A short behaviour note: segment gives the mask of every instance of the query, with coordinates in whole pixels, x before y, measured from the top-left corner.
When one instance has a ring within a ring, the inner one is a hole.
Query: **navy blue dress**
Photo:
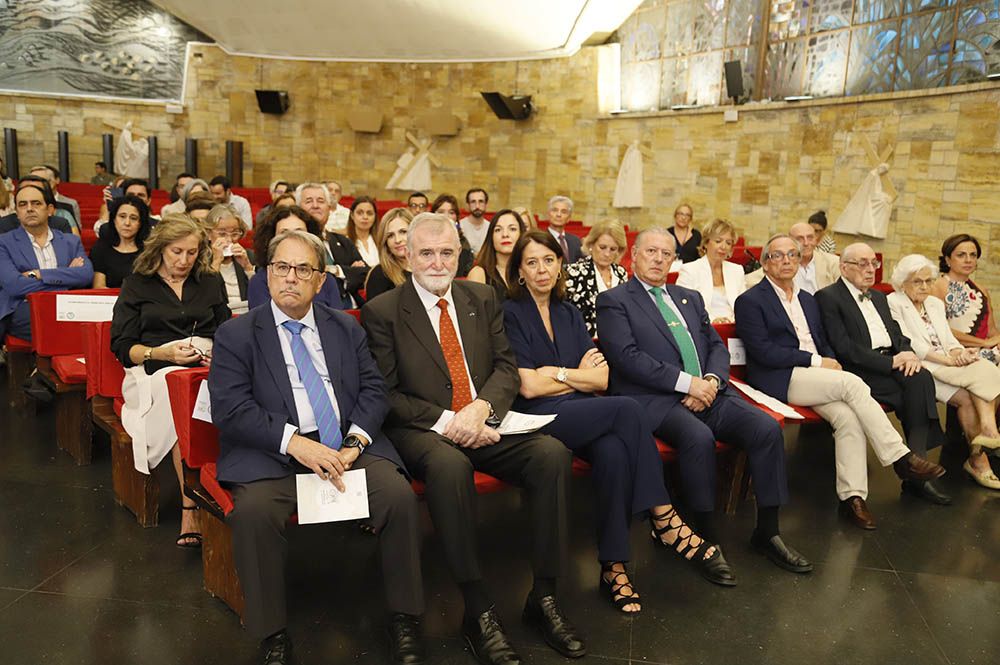
[[[557,414],[557,418],[541,431],[560,440],[578,456],[587,460],[592,464],[600,514],[598,523],[599,559],[603,562],[623,562],[629,560],[629,526],[632,516],[672,502],[663,480],[662,463],[641,406],[630,397],[601,397],[579,391],[563,395],[530,399],[519,396],[512,407],[517,411],[535,414]],[[545,366],[577,368],[583,356],[594,344],[579,310],[569,303],[553,299],[550,304],[550,319],[555,340],[549,338],[536,305],[530,297],[504,302],[506,331],[520,369],[533,369]]]

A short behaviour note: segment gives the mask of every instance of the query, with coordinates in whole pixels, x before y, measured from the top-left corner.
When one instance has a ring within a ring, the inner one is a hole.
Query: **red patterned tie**
[[[453,322],[448,312],[448,300],[441,298],[437,305],[441,309],[440,324],[440,340],[442,351],[448,367],[453,389],[451,410],[457,412],[472,402],[471,389],[469,384],[465,361]]]

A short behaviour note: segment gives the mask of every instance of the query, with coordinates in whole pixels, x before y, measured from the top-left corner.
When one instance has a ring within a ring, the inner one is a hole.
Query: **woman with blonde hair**
[[[220,274],[224,281],[230,309],[235,314],[242,314],[248,312],[248,284],[255,271],[254,266],[246,250],[239,242],[249,230],[246,223],[232,206],[225,204],[215,204],[204,219],[203,224],[209,236],[213,254],[212,269]]]
[[[596,321],[596,299],[599,294],[628,280],[627,270],[618,263],[625,251],[627,242],[624,229],[617,220],[610,220],[593,225],[583,243],[584,258],[566,266],[567,282],[567,300],[578,308],[582,314],[588,331],[593,336],[597,336]]]
[[[735,321],[734,307],[736,299],[745,289],[745,275],[742,266],[727,260],[732,256],[734,246],[738,235],[734,226],[725,219],[715,219],[702,230],[699,250],[702,257],[691,263],[685,262],[681,267],[676,284],[697,291],[701,294],[712,323],[731,323]]]
[[[404,283],[410,273],[406,250],[408,228],[413,219],[412,213],[406,208],[399,207],[388,210],[378,225],[375,237],[379,253],[379,264],[369,272],[365,285],[367,301]]]
[[[200,224],[186,215],[167,215],[153,228],[133,266],[133,273],[124,279],[120,295],[114,307],[111,330],[111,350],[126,369],[122,390],[125,403],[121,415],[122,425],[132,439],[135,469],[147,475],[168,455],[172,457],[182,496],[181,532],[176,541],[178,547],[200,547],[201,539],[193,501],[183,494],[183,470],[165,381],[166,374],[184,367],[207,366],[211,361],[212,339],[218,327],[231,316],[226,300],[225,286],[220,275],[212,270],[212,250],[206,233]]]
[[[687,202],[682,202],[675,210],[673,215],[674,225],[667,229],[676,241],[676,258],[684,263],[694,262],[699,259],[700,254],[699,250],[702,243],[702,235],[694,225],[693,221],[693,208]]]

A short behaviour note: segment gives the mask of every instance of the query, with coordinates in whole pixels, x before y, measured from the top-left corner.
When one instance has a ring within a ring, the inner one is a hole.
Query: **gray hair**
[[[314,253],[317,259],[318,267],[321,271],[325,270],[326,264],[326,248],[320,239],[316,236],[304,230],[296,229],[283,232],[274,237],[268,244],[267,255],[268,264],[272,261],[278,247],[283,241],[293,239],[297,240],[308,246]]]
[[[550,209],[557,203],[565,203],[569,208],[571,213],[574,206],[573,201],[568,196],[557,195],[550,198],[548,202],[548,209]]]
[[[413,240],[417,231],[421,226],[430,225],[444,226],[450,229],[450,234],[454,237],[455,245],[460,245],[458,231],[455,225],[448,216],[440,213],[422,212],[414,217],[408,228],[407,239],[407,247],[409,251],[413,252]]]
[[[210,192],[210,188],[208,184],[205,180],[198,178],[192,178],[182,189],[180,195],[180,200],[186,200],[196,186],[202,186],[205,192]]]
[[[912,254],[906,256],[899,260],[893,271],[890,279],[890,283],[896,291],[901,291],[904,283],[916,273],[926,268],[930,269],[932,278],[936,278],[939,273],[937,266],[929,259],[922,255],[916,254]]]
[[[216,204],[209,212],[204,221],[205,228],[212,231],[223,219],[233,218],[238,222],[241,232],[246,233],[249,228],[247,224],[240,216],[233,206],[229,204]]]
[[[676,251],[676,240],[672,234],[665,227],[659,226],[655,226],[642,230],[636,237],[633,246],[633,250],[636,250],[640,245],[643,238],[647,235],[660,235],[668,237],[674,246],[674,250]]]
[[[802,248],[800,243],[786,233],[778,233],[771,236],[767,241],[762,250],[760,261],[762,262],[768,260],[770,257],[770,248],[772,243],[780,239],[787,239],[792,240],[796,249],[801,257],[802,252]]]
[[[327,202],[331,207],[335,207],[336,203],[331,200],[331,195],[326,185],[318,182],[305,182],[296,187],[294,194],[295,196],[296,205],[302,206],[302,195],[304,190],[309,189],[319,189],[323,191]],[[325,223],[327,220],[321,220],[321,223]]]
[[[852,243],[843,249],[840,259],[841,264],[854,258],[858,251],[863,247],[873,251],[871,247],[865,243],[858,242],[860,243]]]

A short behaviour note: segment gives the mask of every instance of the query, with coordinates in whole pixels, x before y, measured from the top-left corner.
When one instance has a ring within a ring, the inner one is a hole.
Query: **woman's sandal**
[[[631,615],[637,614],[642,610],[626,610],[625,607],[632,604],[640,605],[641,601],[622,564],[623,571],[614,571],[615,562],[609,564],[602,564],[600,576],[600,590],[617,609],[626,614]],[[620,583],[619,579],[624,576],[625,581]],[[612,573],[610,579],[605,576]]]
[[[651,536],[656,543],[698,566],[702,576],[712,583],[723,586],[736,586],[736,579],[734,573],[723,555],[720,547],[709,542],[703,538],[697,547],[692,546],[692,540],[697,535],[684,521],[674,508],[662,515],[650,514]],[[675,530],[677,538],[672,545],[664,541],[662,535]],[[658,528],[656,522],[667,521],[666,527]],[[705,556],[707,551],[714,547],[714,552],[709,556]],[[688,531],[688,535],[683,535],[684,528]]]
[[[181,533],[176,539],[175,543],[177,547],[187,549],[194,549],[202,547],[202,534],[198,532],[188,532],[186,533]],[[199,506],[182,506],[182,510],[187,511],[195,511],[199,510]]]

